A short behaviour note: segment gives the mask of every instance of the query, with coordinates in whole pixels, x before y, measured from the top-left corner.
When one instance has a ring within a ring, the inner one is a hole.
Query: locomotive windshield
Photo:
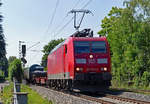
[[[103,41],[94,41],[96,42],[91,42],[91,52],[94,53],[106,53],[106,43]]]
[[[79,53],[77,54],[82,53],[90,53],[90,42],[86,41],[75,41],[74,43],[75,53]]]
[[[74,44],[75,53],[79,54],[82,53],[106,53],[106,45],[105,41],[75,41]]]

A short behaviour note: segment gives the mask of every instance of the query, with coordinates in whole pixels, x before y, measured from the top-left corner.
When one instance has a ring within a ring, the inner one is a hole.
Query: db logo
[[[92,64],[95,63],[95,59],[89,59],[88,62]]]

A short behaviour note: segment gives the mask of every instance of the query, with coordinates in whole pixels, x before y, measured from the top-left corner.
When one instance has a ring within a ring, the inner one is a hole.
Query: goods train
[[[111,65],[110,52],[109,45],[107,41],[106,37],[93,37],[93,32],[88,29],[84,29],[84,30],[76,32],[67,39],[55,47],[49,54],[47,60],[47,68],[48,68],[46,77],[41,77],[46,80],[45,81],[47,86],[52,87],[58,89],[77,89],[81,91],[88,91],[95,92],[103,90],[108,89],[111,84],[111,77],[112,79],[111,72]]]
[[[33,64],[32,66],[25,70],[24,71],[24,78],[26,79],[27,83],[40,84],[45,84],[47,80],[47,72],[43,70],[45,69],[41,66],[37,64]]]

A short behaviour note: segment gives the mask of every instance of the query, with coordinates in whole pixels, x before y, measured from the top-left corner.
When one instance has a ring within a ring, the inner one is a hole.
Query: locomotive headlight
[[[107,67],[104,67],[104,71],[107,71]]]
[[[81,68],[76,68],[76,71],[79,71],[80,69]]]
[[[84,69],[82,68],[77,67],[76,70],[77,71],[82,71]]]
[[[86,59],[82,58],[78,59],[76,59],[76,63],[79,64],[86,64]]]
[[[91,58],[93,58],[93,55],[88,56]]]

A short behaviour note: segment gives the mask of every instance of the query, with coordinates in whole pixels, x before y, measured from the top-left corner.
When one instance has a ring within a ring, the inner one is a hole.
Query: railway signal
[[[26,52],[26,45],[24,43],[23,45],[21,44],[26,42],[22,41],[19,41],[19,60],[20,58],[23,63],[23,68],[27,62],[26,58],[25,60]]]
[[[26,53],[26,45],[22,45],[22,56],[25,57]]]

